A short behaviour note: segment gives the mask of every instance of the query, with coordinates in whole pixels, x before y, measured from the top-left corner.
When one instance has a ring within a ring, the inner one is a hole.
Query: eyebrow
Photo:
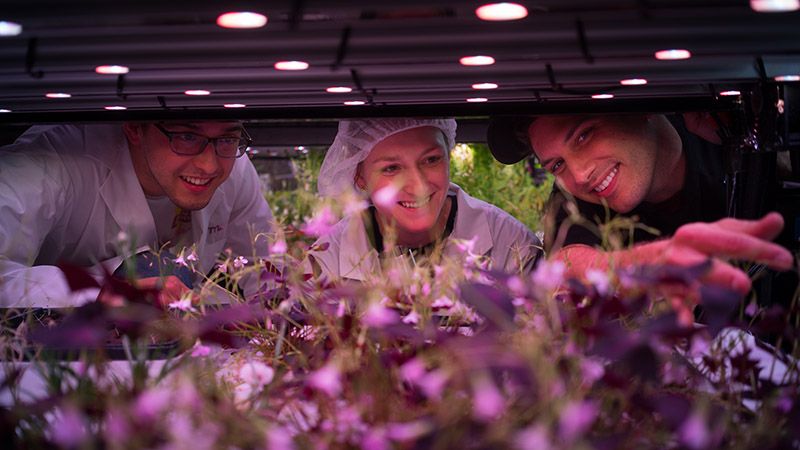
[[[375,160],[374,163],[385,162],[395,162],[399,161],[399,157],[393,155],[389,155]],[[423,156],[427,155],[429,153],[434,150],[442,150],[443,148],[441,145],[437,144],[425,150],[420,154]]]
[[[591,116],[582,116],[570,127],[565,135],[563,142],[566,144],[569,142],[574,134],[581,125],[592,118]],[[557,157],[553,157],[540,161],[540,164],[544,167],[548,166],[554,159],[557,159]]]
[[[161,125],[189,128],[196,131],[199,131],[201,127],[193,123],[189,122],[166,122]],[[233,126],[222,130],[223,133],[243,131],[245,129],[241,126]]]

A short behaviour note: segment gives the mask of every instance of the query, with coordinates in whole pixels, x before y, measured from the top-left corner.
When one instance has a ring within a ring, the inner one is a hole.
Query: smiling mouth
[[[180,176],[181,179],[186,182],[192,185],[197,186],[205,186],[209,184],[212,180],[212,178],[203,178],[183,176]]]
[[[593,190],[597,193],[601,193],[607,189],[616,176],[619,170],[619,164],[617,164],[602,182],[597,186]]]
[[[425,200],[421,201],[414,202],[400,201],[398,203],[405,208],[414,209],[420,208],[426,205],[431,201],[432,195],[428,196]]]

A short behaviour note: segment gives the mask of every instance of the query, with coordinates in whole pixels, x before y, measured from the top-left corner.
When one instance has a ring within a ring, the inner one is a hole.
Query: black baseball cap
[[[531,116],[496,116],[490,118],[487,133],[487,142],[491,152],[496,160],[505,164],[514,164],[532,155],[533,153],[527,138],[527,130],[535,117]]]

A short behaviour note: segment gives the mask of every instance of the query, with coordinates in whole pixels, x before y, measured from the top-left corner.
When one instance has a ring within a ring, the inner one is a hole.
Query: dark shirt
[[[658,203],[643,203],[624,215],[626,217],[637,217],[637,222],[658,231],[658,234],[639,225],[630,230],[620,233],[621,244],[625,246],[657,239],[661,236],[671,236],[681,225],[692,222],[711,222],[726,216],[726,191],[724,182],[725,174],[722,149],[718,146],[702,139],[687,130],[681,117],[668,117],[681,138],[686,161],[686,172],[683,186],[679,192],[668,200]],[[548,253],[559,239],[559,232],[565,236],[559,247],[574,244],[583,244],[597,247],[603,243],[596,226],[587,226],[575,223],[565,231],[560,231],[562,226],[570,222],[565,203],[569,201],[574,201],[581,216],[594,224],[601,224],[620,215],[599,205],[576,199],[570,200],[559,188],[554,188],[548,203],[545,225],[545,248]]]

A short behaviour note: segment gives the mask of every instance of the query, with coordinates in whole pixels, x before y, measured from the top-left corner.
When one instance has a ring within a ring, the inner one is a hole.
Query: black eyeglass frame
[[[247,150],[253,142],[253,140],[242,126],[241,130],[240,145],[237,146],[237,152],[235,156],[229,156],[221,154],[218,150],[217,145],[218,140],[223,139],[227,139],[230,137],[221,137],[213,138],[196,133],[187,131],[174,132],[166,129],[159,123],[152,124],[163,134],[168,138],[170,145],[170,149],[176,154],[184,156],[195,156],[202,153],[210,142],[211,143],[217,156],[221,158],[230,159],[235,159],[240,157],[247,153]],[[191,134],[199,137],[203,139],[202,144],[196,152],[192,153],[183,152],[176,150],[173,140],[174,135],[180,134]]]

